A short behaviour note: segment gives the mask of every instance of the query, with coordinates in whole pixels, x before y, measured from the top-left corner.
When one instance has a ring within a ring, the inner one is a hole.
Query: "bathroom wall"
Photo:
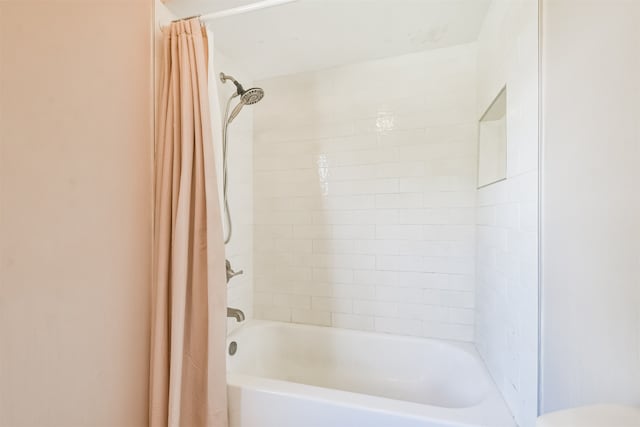
[[[255,313],[258,318],[368,330],[389,333],[472,341],[474,333],[474,272],[476,177],[476,45],[470,44],[256,82],[267,92],[263,101],[255,106],[254,176],[254,220]]]
[[[98,2],[1,0],[0,6],[0,426],[146,426],[148,370],[152,192],[152,3],[140,0],[105,0]]]
[[[543,140],[542,319],[542,412],[595,403],[620,403],[640,405],[640,190],[640,78],[640,3],[634,0],[544,0],[543,5]]]
[[[534,425],[537,413],[538,259],[538,78],[538,2],[534,0],[518,1],[493,1],[478,40],[478,102],[477,117],[481,116],[505,85],[507,96],[507,179],[478,189],[477,228],[476,345],[519,425],[525,427]]]
[[[228,185],[229,201],[233,223],[233,237],[225,248],[227,257],[235,271],[243,270],[243,274],[235,277],[229,282],[227,299],[229,307],[240,308],[248,319],[253,317],[253,120],[252,107],[246,107],[229,127],[228,168]],[[209,27],[214,30],[208,32],[210,53],[209,82],[216,85],[210,87],[210,95],[214,150],[216,158],[216,169],[218,180],[218,192],[220,196],[220,209],[223,210],[222,195],[222,118],[228,98],[235,92],[235,86],[230,82],[223,84],[219,78],[219,73],[224,72],[235,77],[247,88],[251,87],[253,79],[242,64],[222,52],[217,48],[215,36],[215,27]],[[159,0],[155,0],[156,42],[156,64],[160,62],[161,27],[184,15],[177,15]],[[237,326],[236,320],[228,319],[229,331]],[[237,102],[236,98],[232,103],[231,110]],[[180,6],[171,2],[171,7]],[[156,68],[156,77],[160,74]]]

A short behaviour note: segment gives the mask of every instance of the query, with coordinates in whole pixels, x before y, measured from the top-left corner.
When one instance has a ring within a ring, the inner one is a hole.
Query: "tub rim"
[[[264,393],[269,393],[296,399],[304,399],[319,403],[329,404],[343,407],[376,412],[390,415],[440,423],[447,426],[476,426],[481,425],[507,427],[517,426],[514,419],[478,351],[473,343],[460,342],[430,338],[403,336],[373,332],[323,326],[251,319],[233,330],[227,337],[227,346],[232,341],[255,330],[267,327],[288,328],[302,330],[321,330],[325,332],[362,335],[368,337],[389,340],[398,340],[419,343],[427,342],[433,345],[449,347],[466,353],[474,358],[488,380],[489,388],[485,397],[479,403],[465,407],[453,408],[401,400],[385,397],[275,379],[230,371],[227,366],[227,386]]]

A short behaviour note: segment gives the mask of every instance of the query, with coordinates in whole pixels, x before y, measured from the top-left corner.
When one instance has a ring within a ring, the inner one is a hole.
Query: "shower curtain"
[[[197,19],[172,23],[163,30],[162,62],[159,86],[156,142],[154,246],[152,297],[152,326],[150,366],[150,425],[154,427],[227,427],[227,411],[225,353],[226,325],[226,285],[224,247],[213,150],[207,79],[208,42],[206,32]]]

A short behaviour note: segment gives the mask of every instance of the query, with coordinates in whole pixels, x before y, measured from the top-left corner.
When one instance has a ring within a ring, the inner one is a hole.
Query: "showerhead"
[[[264,95],[263,89],[259,88],[252,88],[245,90],[240,83],[231,76],[221,73],[220,74],[220,78],[223,83],[230,79],[233,82],[237,90],[234,96],[240,96],[240,101],[233,110],[229,116],[228,123],[231,123],[237,116],[245,105],[252,105],[260,101]]]
[[[251,105],[256,103],[260,101],[264,96],[264,92],[262,88],[251,88],[241,93],[241,101],[246,105]]]

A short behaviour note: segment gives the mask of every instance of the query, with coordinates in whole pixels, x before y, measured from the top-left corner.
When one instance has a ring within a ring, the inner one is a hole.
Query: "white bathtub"
[[[250,321],[228,336],[228,343],[237,342],[237,354],[227,356],[229,404],[231,427],[414,427],[473,426],[512,427],[516,425],[472,345],[338,329],[276,322]]]

